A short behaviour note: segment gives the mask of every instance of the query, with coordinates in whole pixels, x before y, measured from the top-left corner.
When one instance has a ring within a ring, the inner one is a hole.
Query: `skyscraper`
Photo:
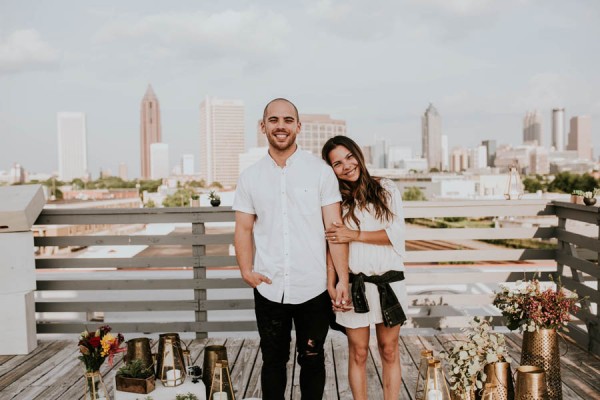
[[[564,151],[565,124],[564,113],[564,108],[556,108],[552,110],[552,145],[556,151]]]
[[[495,163],[496,153],[496,140],[484,140],[483,142],[482,140],[482,145],[486,147],[487,159],[487,166],[490,167],[494,167]]]
[[[161,131],[160,108],[158,99],[153,90],[151,85],[149,85],[141,103],[140,126],[140,144],[141,166],[141,178],[148,179],[151,175],[151,167],[150,146],[154,143],[162,142]]]
[[[302,125],[301,134],[297,136],[297,144],[304,150],[306,150],[320,157],[321,150],[326,141],[330,138],[337,135],[342,135],[346,136],[346,120],[341,120],[333,119],[327,114],[300,114],[299,118]],[[268,146],[266,137],[262,132],[260,126],[260,119],[257,126],[257,142],[259,147]]]
[[[578,154],[578,159],[588,160],[592,160],[593,154],[592,150],[591,121],[591,116],[575,116],[570,119],[570,129],[568,137],[568,143],[567,150],[576,150]]]
[[[441,118],[438,112],[431,103],[422,117],[422,146],[423,158],[427,159],[429,169],[436,168],[441,171],[442,169],[442,149]]]
[[[181,171],[183,175],[193,175],[195,170],[194,165],[194,155],[192,154],[183,154],[181,158]]]
[[[525,116],[523,122],[523,142],[535,142],[541,146],[542,144],[542,123],[541,116],[537,110],[530,112],[528,111]]]
[[[86,176],[87,170],[86,118],[84,113],[78,112],[58,112],[57,117],[58,145],[59,179],[63,181],[71,181],[75,178],[82,178]]]
[[[237,181],[239,174],[239,155],[245,151],[244,126],[244,103],[240,100],[226,100],[207,97],[200,105],[200,176],[209,184],[216,181],[224,185],[234,185]]]
[[[150,179],[161,179],[169,177],[170,173],[169,168],[169,148],[168,144],[164,143],[152,143],[150,146],[150,157],[151,161],[150,170]]]

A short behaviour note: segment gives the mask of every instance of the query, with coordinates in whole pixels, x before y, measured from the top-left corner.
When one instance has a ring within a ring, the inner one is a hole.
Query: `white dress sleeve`
[[[403,257],[405,256],[405,238],[406,230],[403,211],[401,194],[396,185],[390,179],[382,179],[381,182],[382,187],[390,193],[390,203],[389,205],[390,209],[394,215],[392,221],[386,224],[385,230],[391,243],[392,247],[397,254]]]

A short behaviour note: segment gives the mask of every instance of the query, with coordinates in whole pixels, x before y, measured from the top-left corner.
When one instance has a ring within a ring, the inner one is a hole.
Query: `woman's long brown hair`
[[[351,219],[360,230],[360,222],[355,215],[355,209],[364,209],[370,204],[372,205],[376,218],[381,221],[391,221],[393,218],[393,214],[389,207],[390,195],[387,190],[382,187],[378,180],[371,176],[366,167],[363,154],[359,146],[351,139],[345,136],[335,136],[327,141],[324,145],[322,151],[322,157],[331,167],[331,162],[329,159],[329,153],[338,146],[342,146],[352,153],[358,162],[358,167],[360,171],[360,176],[356,182],[349,182],[339,179],[339,187],[342,197],[342,208],[347,209],[347,213],[343,217],[344,222],[348,222]]]

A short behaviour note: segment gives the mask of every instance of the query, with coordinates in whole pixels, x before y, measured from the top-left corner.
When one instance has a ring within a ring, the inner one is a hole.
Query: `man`
[[[289,100],[279,98],[271,101],[265,108],[260,126],[269,143],[269,154],[241,174],[236,191],[233,207],[236,211],[235,246],[238,264],[244,281],[254,289],[255,309],[263,361],[261,381],[264,400],[279,400],[284,398],[291,337],[292,321],[295,325],[302,400],[322,399],[325,384],[324,343],[328,330],[332,304],[338,308],[348,303],[348,248],[346,244],[330,244],[330,252],[339,280],[331,300],[327,290],[325,228],[341,221],[340,196],[336,175],[322,160],[300,149],[295,142],[301,128],[297,109]]]

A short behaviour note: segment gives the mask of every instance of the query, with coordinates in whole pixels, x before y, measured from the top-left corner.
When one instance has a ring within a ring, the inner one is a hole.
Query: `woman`
[[[337,177],[342,196],[343,224],[337,224],[325,232],[328,243],[349,243],[349,263],[352,287],[352,308],[334,307],[334,311],[346,311],[336,313],[337,322],[346,328],[349,345],[349,365],[348,376],[354,399],[358,400],[367,399],[366,364],[368,356],[370,329],[371,324],[375,325],[378,347],[383,366],[383,385],[384,399],[398,399],[401,386],[401,372],[398,343],[400,326],[406,320],[407,300],[404,278],[404,267],[403,262],[405,229],[400,192],[391,180],[371,177],[366,168],[362,152],[354,141],[344,136],[336,136],[327,141],[322,150],[322,157],[333,169]],[[335,272],[328,257],[328,286],[330,293],[334,293]]]

